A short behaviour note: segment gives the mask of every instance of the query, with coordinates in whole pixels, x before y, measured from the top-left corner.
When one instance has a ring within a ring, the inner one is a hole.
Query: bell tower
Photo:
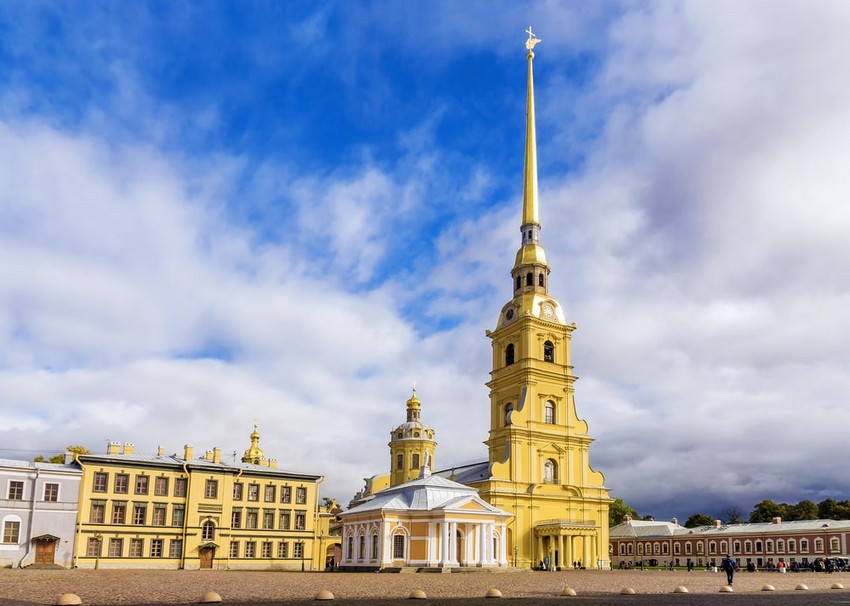
[[[501,308],[494,331],[486,331],[492,342],[492,369],[490,382],[490,432],[486,443],[489,453],[489,479],[473,484],[491,505],[513,513],[515,517],[508,530],[509,548],[517,566],[534,566],[548,557],[553,566],[572,567],[575,561],[593,567],[608,561],[608,494],[602,474],[591,469],[588,456],[591,442],[586,422],[578,418],[574,398],[575,377],[571,363],[570,343],[576,324],[567,324],[564,307],[549,293],[549,268],[540,237],[533,71],[534,47],[541,41],[527,29],[527,107],[520,246],[511,271],[511,299]]]
[[[411,396],[406,402],[407,412],[406,422],[391,431],[389,444],[391,455],[390,487],[396,486],[415,479],[419,477],[422,467],[426,466],[432,470],[436,443],[434,430],[421,422],[421,402],[417,397],[415,387]]]

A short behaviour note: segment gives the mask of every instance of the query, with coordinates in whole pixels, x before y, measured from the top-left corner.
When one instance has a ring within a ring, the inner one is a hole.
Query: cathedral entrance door
[[[41,538],[35,540],[35,564],[54,564],[54,560],[56,543],[53,539]]]

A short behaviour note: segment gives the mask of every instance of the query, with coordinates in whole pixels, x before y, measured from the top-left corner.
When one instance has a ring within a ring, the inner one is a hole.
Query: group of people
[[[549,556],[547,555],[540,563],[539,569],[546,571],[556,571],[557,567],[552,565]],[[577,569],[581,569],[582,565],[581,561],[573,561],[573,568]]]

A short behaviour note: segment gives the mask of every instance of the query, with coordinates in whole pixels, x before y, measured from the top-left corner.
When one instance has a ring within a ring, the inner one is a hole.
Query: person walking
[[[726,572],[728,585],[731,586],[733,582],[734,573],[736,568],[736,564],[729,554],[725,557],[721,564],[721,568]]]

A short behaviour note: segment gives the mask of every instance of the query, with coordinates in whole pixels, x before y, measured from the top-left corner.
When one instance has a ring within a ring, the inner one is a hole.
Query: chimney
[[[714,524],[715,528],[720,528],[722,525],[722,521],[720,520],[715,520]]]
[[[132,443],[125,443],[124,445],[123,452],[122,454],[126,455],[130,455],[134,454],[134,444]]]
[[[74,459],[74,453],[69,452],[65,452],[67,453],[64,453],[64,464],[68,465],[69,464],[73,463]]]
[[[269,467],[275,469],[277,468],[277,460],[275,459],[270,459],[269,462]]]
[[[780,517],[773,517],[772,520],[772,524],[779,525],[777,524],[781,524],[782,520],[782,518]]]
[[[212,461],[215,463],[221,463],[221,449],[215,446],[212,452]]]
[[[163,447],[159,446],[157,448],[157,455],[158,457],[162,457],[164,455],[164,451]]]
[[[187,444],[185,445],[184,446],[184,460],[189,461],[191,461],[193,456],[193,447]]]
[[[678,526],[678,522],[677,518],[673,517],[671,521],[675,526]]]
[[[107,449],[107,455],[116,455],[120,454],[120,444],[117,442],[108,442]]]

